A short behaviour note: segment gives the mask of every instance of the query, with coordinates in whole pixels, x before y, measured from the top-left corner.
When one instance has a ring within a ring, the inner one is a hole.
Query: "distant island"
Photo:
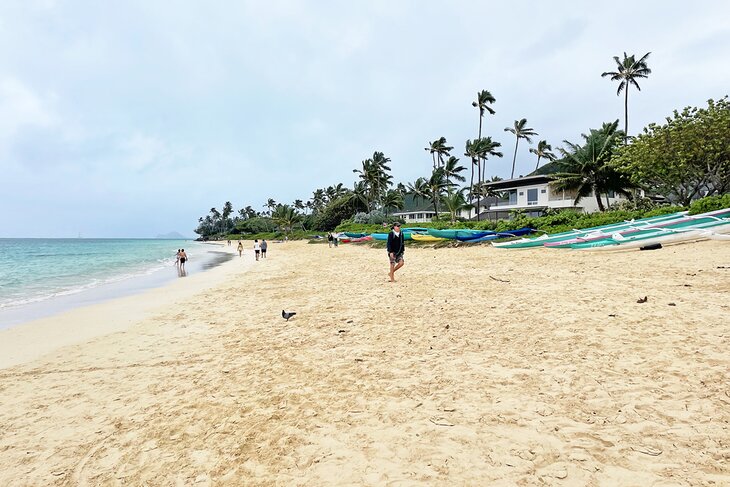
[[[170,233],[157,235],[155,238],[158,239],[183,240],[191,239],[188,237],[186,237],[177,232],[168,232]]]

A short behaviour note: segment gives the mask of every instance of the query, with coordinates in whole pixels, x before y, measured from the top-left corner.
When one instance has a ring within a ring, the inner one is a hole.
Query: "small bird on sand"
[[[282,310],[282,319],[283,317],[286,321],[290,321],[288,320],[295,315],[296,315],[296,312],[287,312],[284,310]]]

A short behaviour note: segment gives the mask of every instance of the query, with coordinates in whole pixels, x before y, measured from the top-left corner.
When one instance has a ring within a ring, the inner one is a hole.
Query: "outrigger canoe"
[[[532,238],[525,238],[511,241],[491,244],[495,247],[500,248],[520,249],[536,247],[545,245],[546,243],[559,242],[598,232],[606,234],[610,234],[618,230],[633,226],[662,222],[681,218],[687,215],[687,211],[663,215],[636,220],[619,222],[618,223],[568,231],[549,235],[547,234]]]
[[[437,242],[446,240],[448,239],[432,236],[433,235],[412,234],[412,238],[414,241],[423,242]]]

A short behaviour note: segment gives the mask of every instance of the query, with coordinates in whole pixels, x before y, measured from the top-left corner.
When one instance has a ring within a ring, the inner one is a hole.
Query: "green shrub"
[[[689,214],[693,215],[728,208],[730,208],[730,193],[722,195],[716,195],[703,198],[692,202],[689,209]]]

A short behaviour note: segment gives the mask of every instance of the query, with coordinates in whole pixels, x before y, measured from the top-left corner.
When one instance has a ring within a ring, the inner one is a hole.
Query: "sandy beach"
[[[389,284],[385,250],[343,245],[336,249],[302,242],[269,245],[269,259],[255,263],[250,252],[208,272],[147,292],[0,331],[0,486],[192,485],[584,485],[607,486],[730,485],[730,245],[715,240],[645,252],[599,253],[554,250],[506,251],[484,246],[472,248],[406,248],[406,265]],[[281,309],[298,312],[288,323],[281,318]]]

